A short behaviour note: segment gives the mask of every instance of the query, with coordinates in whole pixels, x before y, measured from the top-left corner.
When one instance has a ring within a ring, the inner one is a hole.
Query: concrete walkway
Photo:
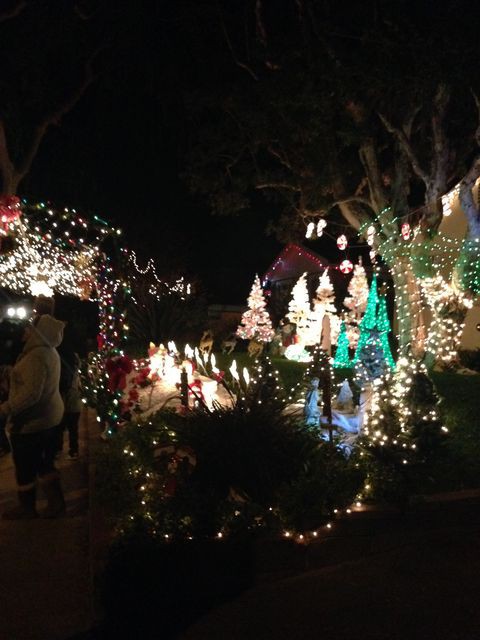
[[[88,481],[88,447],[89,425],[93,414],[85,409],[80,421],[80,460],[70,462],[64,453],[58,462],[67,504],[67,516],[53,520],[11,521],[0,520],[0,640],[64,640],[90,628],[93,620],[92,587],[89,546]],[[0,459],[0,513],[15,504],[16,496],[13,463],[10,455]],[[39,491],[40,509],[44,506],[43,497]]]
[[[459,496],[459,500],[439,500],[434,503],[421,505],[406,516],[369,513],[359,514],[346,522],[337,523],[336,530],[323,541],[312,545],[306,551],[306,564],[311,570],[288,578],[260,583],[234,600],[209,612],[184,633],[181,640],[305,640],[357,638],[361,640],[424,640],[431,637],[440,640],[478,640],[480,636],[480,609],[477,602],[480,588],[480,501],[476,496],[469,499]]]

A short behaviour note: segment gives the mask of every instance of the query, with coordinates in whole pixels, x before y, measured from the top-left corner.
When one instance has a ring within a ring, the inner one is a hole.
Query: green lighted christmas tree
[[[386,296],[382,295],[379,298],[377,317],[377,326],[380,336],[380,340],[384,356],[391,370],[395,368],[395,363],[391,351],[388,338],[391,328],[390,322],[388,317]]]
[[[362,351],[368,340],[370,332],[376,328],[377,308],[379,299],[378,296],[376,276],[374,274],[370,289],[365,313],[359,325],[360,331],[360,335],[353,361],[353,364],[356,364]]]
[[[378,296],[376,275],[374,275],[371,285],[365,313],[360,324],[360,336],[353,360],[353,365],[358,366],[361,360],[365,361],[368,371],[375,372],[373,371],[382,372],[384,362],[389,368],[394,369],[395,365],[388,341],[388,335],[390,331],[390,323],[388,317],[385,296]],[[378,366],[375,365],[375,360],[378,360]],[[374,375],[372,379],[379,376]]]
[[[342,321],[333,366],[335,368],[347,368],[351,367],[351,363],[349,353],[349,342],[345,322]]]

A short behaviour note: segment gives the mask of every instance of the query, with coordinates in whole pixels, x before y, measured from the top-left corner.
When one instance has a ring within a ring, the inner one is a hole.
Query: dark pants
[[[57,426],[40,432],[28,434],[16,433],[12,433],[10,438],[17,482],[19,486],[33,484],[37,476],[42,477],[56,471],[54,462],[56,447],[56,440]]]
[[[78,436],[80,412],[75,413],[65,413],[61,423],[57,428],[58,432],[57,439],[57,451],[62,451],[63,449],[64,430],[68,430],[69,438],[69,455],[78,454]]]

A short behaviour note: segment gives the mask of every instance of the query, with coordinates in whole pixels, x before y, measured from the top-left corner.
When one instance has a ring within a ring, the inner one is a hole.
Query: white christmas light
[[[323,232],[327,225],[327,223],[325,219],[322,218],[318,221],[317,226],[317,236],[320,237],[323,235]]]
[[[312,236],[315,228],[315,224],[313,222],[309,222],[311,223],[308,223],[305,236],[309,240]]]
[[[370,225],[367,229],[367,243],[369,246],[373,246],[375,241],[375,239],[376,229],[374,225]]]

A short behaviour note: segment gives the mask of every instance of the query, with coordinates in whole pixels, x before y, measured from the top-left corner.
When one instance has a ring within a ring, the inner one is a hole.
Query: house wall
[[[467,229],[467,221],[460,205],[458,198],[456,198],[452,207],[452,214],[449,216],[444,216],[441,224],[439,228],[440,232],[450,237],[461,240],[465,237]],[[477,299],[475,305],[468,313],[466,318],[465,327],[461,341],[461,349],[471,350],[480,348],[480,331],[476,329],[480,322],[480,300]],[[478,186],[475,191],[475,197],[478,198]]]

